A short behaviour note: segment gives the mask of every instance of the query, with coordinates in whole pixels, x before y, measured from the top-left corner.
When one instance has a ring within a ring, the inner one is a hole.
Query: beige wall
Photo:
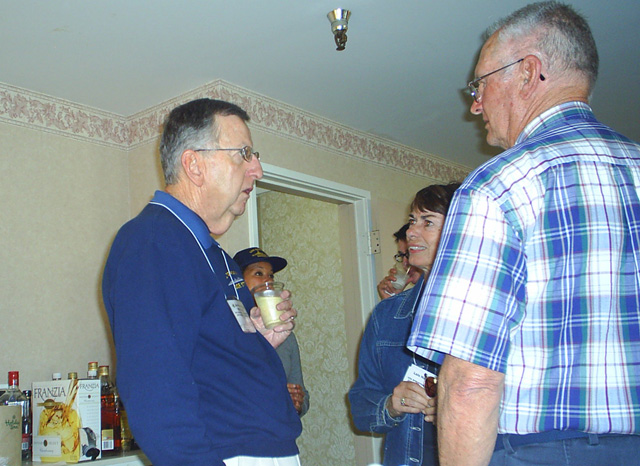
[[[99,292],[100,275],[109,245],[117,225],[129,217],[128,155],[123,151],[32,129],[0,123],[0,182],[2,197],[0,208],[0,316],[1,323],[0,379],[5,383],[7,370],[20,370],[22,388],[28,388],[33,380],[49,380],[52,372],[76,371],[85,376],[88,360],[111,363],[111,349]]]
[[[162,172],[158,154],[158,145],[156,140],[143,144],[131,150],[128,155],[128,170],[126,174],[128,182],[128,191],[130,203],[130,216],[134,216],[143,209],[153,196],[154,192],[164,186]],[[116,231],[120,227],[116,225]]]

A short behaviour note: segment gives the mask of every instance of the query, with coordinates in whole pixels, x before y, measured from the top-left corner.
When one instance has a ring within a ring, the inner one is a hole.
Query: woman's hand
[[[422,413],[426,416],[431,416],[435,417],[435,403],[429,401],[434,399],[427,397],[424,387],[416,383],[412,382],[403,381],[394,388],[392,395],[388,398],[386,407],[389,413],[393,417],[399,417],[405,413]]]
[[[427,407],[426,411],[422,412],[425,414],[424,420],[433,423],[435,426],[437,419],[437,396],[432,398],[428,398]]]

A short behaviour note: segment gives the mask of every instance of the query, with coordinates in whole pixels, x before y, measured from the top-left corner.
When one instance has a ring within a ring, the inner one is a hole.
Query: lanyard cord
[[[225,263],[226,268],[228,273],[228,276],[235,294],[238,301],[240,301],[240,298],[234,282],[233,281],[231,277],[231,273],[228,262],[227,261],[226,256],[223,251],[221,246],[217,243],[216,243],[219,249]]]
[[[198,245],[208,264],[213,274],[217,277],[217,275],[203,247],[195,234],[187,224],[169,207],[161,203],[155,202],[149,202],[152,204],[157,205],[163,207],[173,214],[187,229],[192,235]],[[223,251],[221,246],[216,242],[224,261],[227,270],[228,276],[237,299],[240,301],[239,295],[234,283],[231,279],[231,272],[225,255]]]

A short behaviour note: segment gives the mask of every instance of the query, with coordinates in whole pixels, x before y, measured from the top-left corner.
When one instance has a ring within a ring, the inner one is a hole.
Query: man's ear
[[[205,162],[203,156],[198,152],[191,150],[185,150],[181,156],[181,164],[187,178],[199,188],[203,185],[205,177]]]
[[[544,79],[542,76],[542,64],[539,58],[534,55],[527,55],[523,60],[520,68],[523,75],[523,82],[520,94],[523,99],[528,99],[533,94]]]

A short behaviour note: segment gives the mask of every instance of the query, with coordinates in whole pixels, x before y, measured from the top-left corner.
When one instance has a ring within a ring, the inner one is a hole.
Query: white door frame
[[[338,204],[352,204],[354,213],[355,240],[357,253],[357,268],[360,287],[360,303],[362,328],[364,328],[371,312],[376,303],[376,290],[375,261],[370,249],[370,233],[372,229],[371,212],[371,195],[369,191],[364,190],[286,169],[262,162],[263,177],[260,181],[265,185],[279,188],[284,192],[300,195]],[[249,222],[248,229],[250,244],[259,245],[259,237],[257,196],[253,195],[249,199],[246,210],[246,214]],[[368,451],[367,457],[373,458],[374,463],[381,463],[381,438],[377,436],[372,436],[363,441]]]
[[[360,288],[360,301],[362,305],[362,320],[365,324],[371,311],[375,305],[376,288],[374,256],[370,252],[370,238],[369,234],[372,229],[371,214],[370,210],[371,198],[370,192],[279,167],[262,162],[263,177],[260,181],[266,184],[283,188],[284,192],[302,193],[314,198],[341,204],[346,203],[354,205],[357,257]],[[250,244],[259,244],[257,209],[257,196],[250,196],[247,206],[246,212],[249,218],[249,234]]]

